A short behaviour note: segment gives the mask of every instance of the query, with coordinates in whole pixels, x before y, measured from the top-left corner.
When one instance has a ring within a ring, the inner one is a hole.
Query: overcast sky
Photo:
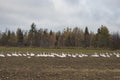
[[[87,26],[88,26],[89,30],[94,31],[94,32],[97,31],[97,27],[98,28],[102,25],[106,25],[109,29],[111,32],[116,31],[120,31],[120,0],[0,0],[0,31],[5,31],[6,28],[13,30],[16,30],[18,27],[23,29],[28,30],[33,21],[36,24],[38,29],[41,28],[48,28],[49,30],[51,29],[55,31],[58,30],[62,30],[67,26],[72,28],[77,26],[83,29]]]

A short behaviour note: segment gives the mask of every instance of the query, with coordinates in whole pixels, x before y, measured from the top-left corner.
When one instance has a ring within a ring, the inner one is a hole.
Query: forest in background
[[[102,24],[99,29],[98,27],[97,33],[89,32],[88,26],[87,28],[86,26],[85,30],[81,29],[78,27],[76,27],[72,29],[68,27],[66,28],[62,31],[55,32],[51,30],[49,31],[46,29],[41,29],[43,28],[37,29],[35,23],[32,23],[30,27],[31,27],[29,31],[23,31],[22,29],[18,28],[16,32],[8,30],[2,33],[0,33],[0,46],[3,47],[34,47],[51,48],[74,47],[91,48],[96,48],[111,49],[113,50],[120,49],[120,34],[117,32],[113,32],[115,33],[110,34],[108,28]]]

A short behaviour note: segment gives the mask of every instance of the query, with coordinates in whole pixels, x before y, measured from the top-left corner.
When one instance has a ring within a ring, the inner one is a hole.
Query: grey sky
[[[7,28],[12,30],[16,30],[19,27],[23,29],[28,30],[32,22],[36,22],[35,23],[37,26],[37,28],[46,28],[54,30],[62,30],[66,27],[68,26],[73,28],[77,26],[82,28],[83,29],[84,29],[86,25],[92,31],[97,31],[97,28],[101,26],[99,25],[106,25],[109,29],[111,32],[116,31],[120,31],[120,0],[0,0],[0,30],[3,31]]]

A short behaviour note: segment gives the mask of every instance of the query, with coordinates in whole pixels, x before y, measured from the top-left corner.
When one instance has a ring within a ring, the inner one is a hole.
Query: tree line
[[[51,47],[49,48],[57,47],[55,48],[64,47],[75,47],[92,48],[98,48],[113,49],[120,49],[120,36],[118,32],[117,32],[110,34],[108,29],[107,27],[102,25],[99,29],[98,27],[97,33],[89,32],[88,26],[87,28],[86,26],[85,30],[81,29],[78,27],[76,27],[72,29],[68,27],[62,31],[54,32],[52,30],[48,31],[47,29],[41,29],[43,28],[37,29],[36,30],[36,26],[33,22],[30,29],[31,30],[24,32],[22,29],[18,28],[16,32],[15,32],[8,30],[2,33],[0,33],[0,46],[21,47]]]

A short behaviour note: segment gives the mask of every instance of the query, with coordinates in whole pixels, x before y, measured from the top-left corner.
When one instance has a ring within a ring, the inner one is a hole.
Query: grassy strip
[[[11,52],[20,52],[18,51],[25,52],[49,52],[62,53],[60,52],[69,53],[96,53],[94,52],[99,53],[107,53],[105,52],[110,53],[115,53],[113,52],[117,53],[120,53],[120,50],[116,50],[114,51],[107,49],[90,49],[76,48],[58,48],[60,49],[56,48],[30,48],[32,47],[27,48],[23,47],[25,48],[21,47],[0,47],[0,52],[6,52],[10,51]]]

